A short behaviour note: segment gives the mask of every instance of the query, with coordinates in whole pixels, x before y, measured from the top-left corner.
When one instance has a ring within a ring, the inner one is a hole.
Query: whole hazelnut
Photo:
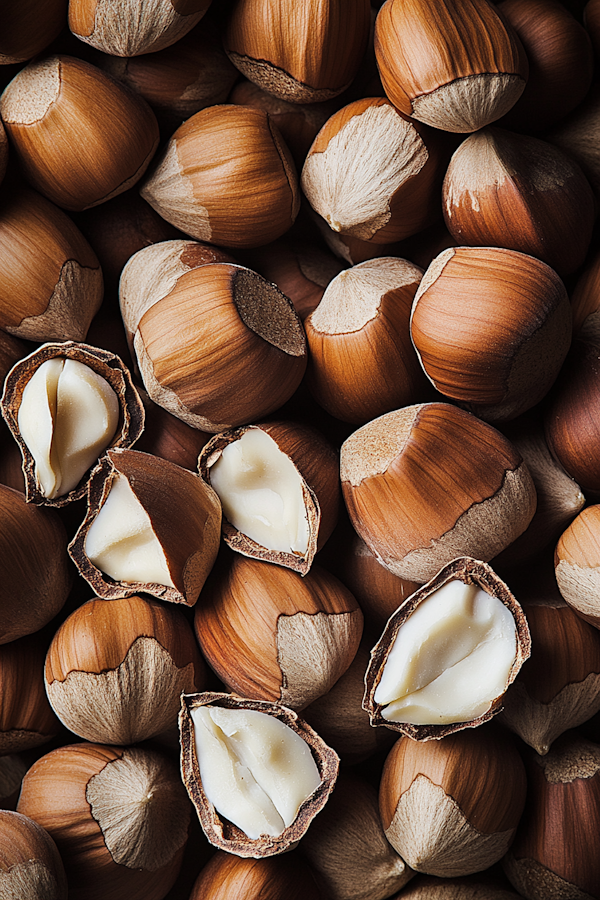
[[[240,0],[236,5],[230,17],[224,40],[225,47],[231,60],[247,78],[279,98],[298,103],[320,102],[336,96],[348,87],[357,71],[367,45],[370,23],[370,8],[368,0],[308,0],[300,4],[292,0]]]
[[[281,136],[265,112],[240,105],[217,105],[199,111],[176,130],[149,177],[141,187],[141,195],[166,220],[194,238],[229,247],[253,247],[273,241],[291,227],[299,211],[299,196],[296,172],[292,157]]]
[[[528,73],[527,59],[518,37],[494,5],[486,0],[441,0],[433,7],[425,0],[388,0],[378,14],[375,32],[375,50],[383,86],[390,100],[404,113],[443,130],[461,133],[474,131],[499,118],[513,106],[524,90]]]
[[[126,190],[142,177],[158,145],[158,127],[154,114],[142,99],[127,90],[90,63],[64,55],[47,57],[31,63],[17,74],[0,96],[0,113],[15,152],[30,183],[50,200],[67,210],[82,210],[101,203]]]

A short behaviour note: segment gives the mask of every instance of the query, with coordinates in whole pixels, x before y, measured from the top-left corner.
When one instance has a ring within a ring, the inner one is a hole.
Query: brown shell
[[[305,834],[312,820],[324,806],[335,785],[339,766],[339,758],[335,751],[326,745],[316,732],[292,710],[276,703],[245,699],[235,695],[215,692],[182,695],[182,706],[179,719],[181,742],[181,765],[183,781],[198,814],[202,827],[209,842],[215,846],[241,857],[261,858],[276,855],[292,848]],[[204,793],[195,748],[194,733],[190,710],[211,705],[231,709],[250,709],[276,717],[302,738],[309,746],[321,777],[321,783],[312,794],[301,806],[295,821],[278,836],[261,835],[258,839],[251,840],[242,830],[219,815]]]
[[[471,721],[438,725],[415,725],[388,721],[381,715],[382,705],[375,702],[374,695],[387,659],[400,628],[421,603],[430,595],[449,581],[455,579],[467,584],[475,584],[502,602],[510,611],[515,619],[517,635],[517,652],[507,680],[507,688],[515,679],[524,662],[529,658],[531,651],[531,638],[526,618],[521,607],[507,586],[486,563],[467,557],[459,557],[444,567],[426,584],[413,593],[390,618],[380,639],[371,652],[371,660],[365,676],[365,694],[362,707],[369,712],[372,726],[383,725],[418,741],[437,740],[466,728],[474,728],[488,721],[502,709],[502,695],[496,698],[487,712]]]
[[[106,454],[92,473],[88,487],[88,507],[86,516],[69,547],[69,552],[79,571],[98,596],[107,599],[130,597],[142,592],[169,602],[194,605],[216,558],[219,547],[221,512],[217,495],[192,472],[153,455],[119,448]],[[156,583],[115,581],[94,565],[85,552],[85,541],[90,528],[109,494],[115,474],[123,474],[128,480],[135,495],[150,517],[153,529],[166,555],[171,577],[176,588]]]
[[[294,464],[301,478],[304,505],[309,527],[309,541],[306,553],[300,554],[269,550],[238,530],[224,517],[222,523],[223,538],[231,549],[244,555],[283,566],[304,575],[309,571],[315,555],[330,535],[336,523],[340,497],[339,460],[334,448],[314,429],[294,423],[273,422],[242,427],[217,435],[204,447],[198,459],[198,471],[203,481],[210,485],[210,468],[216,462],[227,445],[238,440],[250,429],[258,429],[267,433]]]
[[[17,418],[25,387],[37,369],[47,360],[57,357],[63,357],[81,362],[106,380],[115,392],[120,404],[120,423],[111,447],[131,447],[143,432],[145,416],[143,404],[134,385],[130,372],[118,356],[106,350],[83,343],[67,342],[47,342],[14,366],[7,376],[1,401],[2,414],[21,450],[23,458],[23,468],[26,484],[26,501],[41,505],[60,507],[84,497],[91,472],[81,480],[77,487],[65,495],[54,499],[48,499],[41,494],[37,484],[34,458],[21,436]]]

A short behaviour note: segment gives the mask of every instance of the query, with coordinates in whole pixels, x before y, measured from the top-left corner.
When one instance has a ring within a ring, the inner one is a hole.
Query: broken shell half
[[[207,838],[215,846],[239,856],[259,858],[276,855],[293,847],[306,832],[312,820],[325,804],[335,784],[339,765],[338,755],[292,710],[274,703],[244,699],[234,695],[209,692],[182,696],[182,708],[180,713],[181,761],[183,779]],[[232,818],[238,818],[238,811],[249,809],[258,833],[254,838],[218,810],[222,803]],[[264,825],[263,803],[282,808],[280,827]],[[200,728],[208,739],[204,741],[196,735]],[[208,728],[201,729],[203,718]]]
[[[371,661],[365,677],[366,690],[363,705],[370,715],[372,725],[384,725],[417,740],[438,739],[463,729],[483,724],[500,711],[503,695],[530,654],[531,638],[523,610],[506,585],[487,564],[464,556],[449,563],[433,579],[410,596],[391,617],[379,641],[371,653]]]
[[[45,344],[16,364],[7,376],[1,403],[3,415],[22,452],[27,502],[60,507],[85,495],[90,471],[108,446],[130,447],[138,439],[144,428],[144,407],[127,368],[118,356],[106,350],[75,342],[57,342]]]
[[[144,592],[163,600],[193,606],[216,559],[220,540],[221,510],[217,494],[195,474],[163,459],[139,451],[118,449],[109,451],[97,467],[89,483],[87,514],[68,550],[81,574],[99,596],[110,600]]]
[[[294,423],[274,422],[235,429],[216,436],[204,447],[198,461],[199,475],[218,493],[223,509],[223,538],[230,548],[243,555],[284,566],[305,575],[310,569],[315,554],[330,536],[336,523],[340,497],[339,458],[334,448],[314,429]]]

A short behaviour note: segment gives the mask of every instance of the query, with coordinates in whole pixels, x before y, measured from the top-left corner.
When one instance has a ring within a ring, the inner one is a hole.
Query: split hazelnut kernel
[[[221,508],[216,493],[195,474],[159,457],[133,450],[109,450],[96,468],[89,483],[87,514],[69,548],[70,555],[83,576],[97,594],[106,599],[124,598],[143,591],[166,601],[193,606],[216,559],[220,540]]]
[[[229,694],[205,693],[183,695],[180,722],[182,752],[181,765],[184,783],[195,806],[207,838],[214,845],[242,857],[268,857],[287,851],[304,835],[310,823],[326,802],[337,778],[339,758],[310,727],[291,710],[279,704],[245,699]]]
[[[310,568],[316,552],[329,537],[336,523],[340,496],[338,452],[315,429],[295,423],[275,421],[232,430],[216,436],[203,448],[198,461],[200,476],[218,493],[223,509],[223,537],[232,549],[247,556],[272,562],[305,574]]]
[[[51,500],[70,492],[113,438],[119,421],[119,403],[116,395],[106,380],[79,361],[57,357],[46,361],[38,368],[25,387],[17,417],[20,432],[35,461],[38,483],[43,496]]]
[[[523,611],[506,586],[486,564],[467,558],[459,558],[441,570],[436,577],[409,597],[391,617],[380,640],[372,652],[370,664],[365,677],[366,689],[363,704],[370,714],[372,724],[381,724],[402,732],[417,740],[437,738],[472,725],[485,722],[499,711],[502,697],[530,652],[530,636]]]
[[[42,504],[61,506],[84,496],[87,486],[87,475],[107,446],[131,446],[141,434],[144,424],[144,408],[128,370],[116,355],[102,349],[72,342],[45,344],[15,365],[7,377],[2,398],[2,411],[9,427],[21,449],[26,480],[27,500]]]
[[[293,823],[300,807],[320,784],[320,775],[306,743],[281,720],[253,709],[231,709],[203,706],[191,710],[197,754],[204,791],[217,811],[239,827],[252,840],[264,833],[276,838]]]
[[[453,580],[436,589],[404,623],[397,635],[383,668],[374,696],[375,702],[382,705],[381,715],[386,721],[407,722],[418,725],[447,724],[471,720],[487,712],[493,700],[503,691],[516,654],[516,629],[513,617],[501,601],[476,586]]]

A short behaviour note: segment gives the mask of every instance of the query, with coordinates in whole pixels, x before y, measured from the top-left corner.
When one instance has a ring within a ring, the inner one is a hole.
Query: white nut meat
[[[273,716],[254,710],[202,706],[191,710],[198,763],[204,792],[219,814],[235,824],[252,840],[264,835],[278,836],[293,823],[301,806],[322,782],[310,749],[303,739],[284,723]]]
[[[259,429],[249,429],[239,439],[228,444],[210,470],[210,483],[221,499],[224,515],[236,529],[269,550],[304,555],[308,549],[309,527],[302,487],[302,479],[295,465],[267,433]]]
[[[38,367],[24,389],[18,413],[18,423],[21,434],[35,461],[37,481],[42,495],[48,499],[64,496],[74,489],[88,469],[95,463],[101,453],[110,443],[118,427],[120,407],[116,393],[105,379],[86,365],[76,360],[57,357],[48,360]]]
[[[85,540],[85,553],[95,566],[114,580],[129,583],[142,582],[174,587],[163,548],[153,530],[150,518],[131,488],[128,479],[123,475],[116,475],[105,502],[89,528]]]
[[[376,702],[385,706],[381,715],[389,721],[422,725],[467,722],[484,715],[506,688],[517,653],[517,638],[515,622],[510,610],[498,599],[475,585],[468,585],[453,579],[440,587],[424,600],[400,628],[386,662],[374,696]]]

